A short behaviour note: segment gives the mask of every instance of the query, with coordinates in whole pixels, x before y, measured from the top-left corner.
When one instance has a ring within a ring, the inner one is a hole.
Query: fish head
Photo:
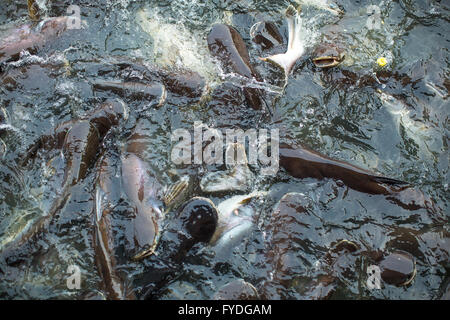
[[[264,194],[261,192],[254,192],[247,195],[241,195],[235,196],[220,203],[218,206],[219,217],[218,226],[209,244],[216,245],[221,244],[225,245],[233,239],[239,238],[247,232],[252,226],[255,220],[257,212],[251,202],[254,199]]]
[[[119,99],[108,99],[103,103],[101,108],[103,109],[106,115],[111,122],[113,124],[117,125],[122,120],[126,121],[128,119],[129,113],[129,109],[125,102],[123,100]]]
[[[206,198],[200,197],[194,197],[185,203],[180,210],[179,217],[183,227],[196,242],[209,242],[216,229],[218,221],[218,210],[212,201]]]
[[[108,99],[103,103],[89,116],[89,120],[97,127],[101,136],[104,136],[109,129],[113,126],[119,125],[122,121],[126,121],[129,115],[129,111],[128,107],[124,101],[120,99]]]
[[[315,66],[319,68],[331,68],[339,65],[344,61],[345,57],[344,49],[337,43],[331,42],[329,43],[324,43],[317,46],[314,52],[312,60]]]

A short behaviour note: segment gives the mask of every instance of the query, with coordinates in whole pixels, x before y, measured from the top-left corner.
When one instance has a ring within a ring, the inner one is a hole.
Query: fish
[[[166,228],[161,236],[160,243],[157,254],[150,257],[154,259],[154,263],[140,277],[139,282],[144,283],[142,290],[143,294],[142,299],[152,299],[156,297],[159,290],[162,288],[182,270],[184,260],[187,254],[195,244],[202,243],[206,245],[209,243],[217,227],[219,216],[218,210],[211,200],[203,197],[193,197],[184,203],[178,210],[174,218],[167,224]]]
[[[294,278],[294,274],[293,270],[298,264],[295,259],[296,253],[302,253],[309,242],[314,242],[314,237],[318,236],[310,226],[316,225],[320,225],[320,220],[308,208],[308,200],[303,194],[292,192],[284,195],[275,206],[271,213],[265,232],[266,233],[265,246],[265,255],[266,263],[271,266],[265,280],[257,286],[258,291],[263,299],[282,299],[288,297],[288,290],[293,284]]]
[[[0,63],[18,60],[22,51],[26,50],[33,54],[64,34],[67,29],[68,17],[56,17],[52,18],[48,18],[41,21],[36,27],[31,24],[26,24],[17,28],[7,31],[6,36],[0,39]]]
[[[114,210],[115,202],[119,198],[118,185],[120,186],[120,180],[116,175],[116,163],[109,152],[105,152],[98,163],[96,186],[94,223],[94,228],[93,245],[95,252],[95,259],[98,271],[103,281],[102,285],[107,298],[115,300],[134,299],[136,298],[128,283],[121,276],[117,271],[117,263],[112,226],[113,220],[112,214]]]
[[[313,277],[305,275],[311,273],[305,270],[302,261],[308,259],[305,255],[314,250],[314,246],[322,235],[317,231],[319,226],[323,225],[321,218],[315,215],[310,208],[310,201],[305,195],[295,192],[289,192],[282,197],[273,209],[266,228],[265,247],[265,258],[270,270],[263,281],[257,286],[261,299],[285,299],[290,298],[289,292],[293,287],[297,288],[300,281],[302,284],[299,292],[306,299],[318,300],[330,298],[336,290],[341,268],[355,261],[347,255],[353,255],[357,257],[356,253],[359,247],[352,242],[344,240],[331,247],[318,264],[320,269],[316,271],[317,275]]]
[[[280,143],[279,156],[279,163],[281,167],[285,169],[287,173],[296,178],[313,178],[321,180],[327,178],[341,181],[348,187],[362,193],[384,195],[389,200],[401,207],[407,210],[414,211],[422,208],[427,210],[433,218],[439,219],[435,205],[431,198],[407,182],[391,178],[378,175],[370,171],[350,164],[343,161],[335,160],[298,144],[294,144]]]
[[[119,95],[120,97],[134,99],[145,99],[156,102],[156,107],[161,107],[165,103],[167,96],[167,92],[165,86],[159,83],[154,83],[144,84],[136,82],[129,82],[111,81],[97,80],[93,82],[93,88],[97,90],[104,91],[111,91]]]
[[[132,287],[132,283],[126,279],[117,272],[117,255],[114,236],[112,228],[115,206],[121,197],[122,187],[135,209],[135,215],[131,220],[133,233],[132,238],[134,250],[131,260],[137,261],[152,255],[156,249],[161,232],[160,225],[166,210],[181,199],[188,186],[189,180],[183,177],[166,191],[162,203],[158,198],[161,187],[155,178],[149,174],[148,166],[135,154],[126,152],[120,157],[122,175],[115,174],[120,168],[109,153],[108,151],[99,163],[96,190],[96,202],[94,218],[95,229],[94,236],[94,248],[96,252],[96,264],[103,281],[103,287],[108,299],[122,300],[136,299],[137,295]]]
[[[162,204],[158,199],[157,193],[163,188],[154,177],[149,174],[149,168],[144,161],[134,154],[130,153],[122,156],[122,183],[126,194],[135,208],[135,218],[133,219],[134,229],[134,241],[137,248],[133,260],[139,260],[154,253],[159,236],[160,226],[164,217],[163,212]]]
[[[112,125],[118,124],[120,119],[127,115],[126,106],[121,100],[109,100],[102,104],[89,115],[82,119],[75,121],[71,121],[61,124],[55,131],[55,136],[46,135],[44,140],[39,139],[40,143],[36,143],[39,147],[43,143],[51,141],[48,145],[61,148],[66,164],[64,172],[63,181],[58,194],[47,215],[41,217],[26,230],[4,246],[0,252],[3,257],[10,257],[20,248],[46,230],[58,211],[63,207],[70,195],[71,187],[78,183],[86,177],[88,170],[95,161],[97,153],[100,143],[104,136],[99,133],[106,133],[105,129],[110,129]],[[110,127],[96,127],[101,123]],[[32,153],[35,154],[37,148],[33,148]]]
[[[30,20],[35,21],[39,21],[41,18],[42,12],[42,8],[41,8],[36,0],[27,0],[28,10]]]
[[[250,81],[255,80],[260,82],[262,80],[259,74],[250,62],[249,53],[243,40],[239,33],[231,26],[224,24],[215,24],[212,28],[207,37],[208,47],[212,56],[218,59],[225,73],[233,73],[242,76]],[[246,100],[248,106],[255,110],[261,110],[263,106],[263,102],[261,96],[261,90],[246,85],[243,90]]]
[[[207,89],[205,78],[196,72],[185,68],[175,67],[162,67],[155,65],[150,65],[138,59],[135,61],[130,61],[128,57],[114,57],[110,63],[115,66],[119,67],[121,78],[125,78],[128,81],[135,81],[144,80],[148,82],[161,82],[166,88],[170,92],[179,96],[191,98],[200,98]]]
[[[414,257],[410,253],[402,251],[397,250],[385,256],[379,264],[381,273],[381,278],[385,283],[393,285],[400,287],[409,285],[412,282],[416,275],[416,263]]]
[[[302,33],[302,20],[300,16],[300,8],[296,10],[292,5],[289,5],[285,13],[288,24],[288,30],[289,34],[288,39],[288,44],[287,51],[282,54],[278,54],[267,57],[260,58],[260,60],[272,63],[280,67],[284,71],[286,80],[288,78],[295,64],[300,57],[304,54],[305,50],[304,42],[301,37]]]
[[[258,213],[253,205],[249,203],[254,199],[264,196],[267,193],[256,191],[246,195],[240,195],[234,196],[219,203],[217,208],[219,215],[217,227],[209,243],[212,248],[218,253],[222,254],[237,245],[246,236],[253,226],[258,217]]]
[[[339,46],[339,43],[322,43],[315,48],[314,53],[314,57],[312,60],[315,66],[319,68],[324,68],[322,69],[335,67],[343,62],[345,58],[345,54],[341,46]]]
[[[121,156],[122,168],[122,186],[127,196],[135,210],[135,217],[133,217],[135,254],[132,259],[137,260],[153,255],[157,247],[161,231],[161,226],[165,218],[165,212],[177,201],[181,200],[184,192],[188,189],[189,183],[189,179],[184,178],[180,179],[177,183],[164,192],[164,189],[158,180],[156,175],[151,169],[145,160],[145,151],[148,147],[151,138],[147,136],[143,129],[138,125],[127,141]]]
[[[349,164],[342,161],[334,160],[326,156],[296,144],[289,145],[285,143],[280,143],[280,166],[284,168],[290,175],[296,178],[312,178],[319,179],[330,178],[343,181],[348,187],[361,192],[372,194],[380,194],[389,195],[394,191],[389,187],[404,186],[409,184],[399,180],[378,176],[368,171]]]

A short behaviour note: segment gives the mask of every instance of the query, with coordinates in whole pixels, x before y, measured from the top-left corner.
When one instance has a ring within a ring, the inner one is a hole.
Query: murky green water
[[[337,1],[338,6],[346,11],[343,17],[336,16],[311,4],[303,8],[303,22],[308,34],[306,52],[296,65],[282,96],[275,99],[276,94],[268,93],[278,123],[288,128],[293,138],[328,156],[371,170],[385,176],[409,182],[433,199],[438,212],[440,224],[424,209],[409,211],[381,196],[368,195],[347,188],[334,180],[293,179],[282,170],[274,177],[259,177],[252,189],[269,193],[256,207],[258,220],[242,241],[227,251],[217,252],[214,248],[198,244],[189,252],[177,277],[159,293],[159,299],[210,299],[219,288],[230,281],[241,278],[257,286],[270,273],[270,266],[265,263],[265,229],[274,205],[286,192],[300,192],[309,200],[307,206],[316,218],[307,248],[295,254],[292,264],[292,278],[313,277],[317,274],[317,263],[335,242],[344,239],[353,241],[370,251],[409,250],[416,260],[417,274],[411,285],[399,288],[388,284],[379,290],[369,290],[365,284],[367,261],[361,256],[340,275],[336,292],[331,298],[358,299],[436,299],[448,292],[449,272],[448,248],[449,118],[449,6],[443,1]],[[40,68],[35,56],[24,56],[15,67],[11,66],[1,75],[0,104],[7,111],[10,128],[1,135],[7,150],[0,162],[0,240],[3,245],[37,218],[47,212],[61,182],[64,163],[57,150],[47,154],[40,153],[31,165],[24,167],[18,165],[24,153],[39,137],[61,122],[82,116],[99,102],[115,94],[92,90],[92,82],[99,78],[109,79],[115,75],[107,65],[111,58],[119,56],[143,59],[150,64],[185,67],[200,73],[212,88],[220,86],[224,78],[208,52],[206,37],[213,24],[219,22],[231,24],[239,31],[247,45],[252,61],[269,86],[276,91],[284,84],[282,73],[275,67],[259,61],[257,57],[267,55],[250,40],[249,29],[259,20],[275,21],[287,44],[287,27],[282,12],[292,1],[215,1],[132,1],[52,1],[48,6],[48,16],[62,16],[71,3],[80,5],[84,29],[74,30],[37,53],[37,57],[54,68]],[[86,179],[73,188],[71,198],[21,264],[14,266],[0,265],[0,297],[4,299],[77,299],[100,295],[100,282],[92,246],[96,170],[92,169]],[[221,169],[214,166],[177,167],[170,160],[170,132],[180,128],[192,129],[195,120],[213,127],[269,128],[273,125],[267,113],[247,109],[241,96],[240,105],[235,99],[199,104],[182,97],[171,97],[161,109],[148,108],[143,100],[127,101],[131,111],[129,120],[103,143],[103,148],[120,149],[139,119],[152,139],[146,158],[166,186],[176,180],[173,175],[189,174],[194,178],[192,196],[209,196],[216,204],[236,194],[204,195],[197,186],[200,178],[209,171]],[[324,71],[315,68],[310,60],[315,44],[321,41],[323,27],[336,23],[336,29],[346,45],[346,60],[340,68]],[[360,78],[376,70],[376,59],[382,56],[388,59],[387,69],[393,74],[381,89],[384,95],[373,88],[359,83],[343,83],[341,70],[348,70]],[[13,25],[27,22],[26,1],[5,1],[0,4],[0,35]],[[140,279],[150,262],[132,263],[122,255],[120,269],[130,279]],[[124,237],[129,207],[125,199],[115,212],[118,243]],[[81,269],[82,281],[81,290],[68,290],[66,284],[69,265],[77,265]],[[372,5],[380,7],[379,29],[369,29],[367,8]],[[293,284],[286,298],[302,299],[301,279]],[[414,247],[398,234],[414,234]],[[141,279],[134,284],[138,292],[144,284]],[[31,254],[38,246],[40,254]],[[4,81],[10,75],[15,81]]]

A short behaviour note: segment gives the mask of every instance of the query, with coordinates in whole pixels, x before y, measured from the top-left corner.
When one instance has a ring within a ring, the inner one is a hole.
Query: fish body
[[[57,17],[53,18],[49,18],[42,21],[35,27],[31,24],[27,24],[11,30],[7,34],[4,38],[0,39],[0,63],[18,59],[20,54],[23,50],[27,50],[31,53],[35,53],[40,49],[50,42],[61,36],[67,29],[68,17]]]
[[[160,225],[163,220],[163,212],[162,203],[157,196],[162,188],[156,179],[151,175],[148,167],[144,161],[140,159],[137,155],[130,153],[122,156],[122,181],[123,187],[127,195],[135,209],[135,218],[133,219],[134,229],[134,241],[136,248],[136,253],[133,259],[138,260],[154,253],[158,241],[160,230]]]
[[[93,245],[95,252],[95,259],[97,267],[102,278],[104,291],[108,299],[119,300],[135,298],[133,294],[117,271],[117,267],[116,250],[112,226],[113,222],[113,214],[114,206],[119,197],[118,192],[118,184],[120,187],[120,180],[116,175],[116,164],[111,156],[106,153],[102,158],[98,166],[95,202],[94,231]]]

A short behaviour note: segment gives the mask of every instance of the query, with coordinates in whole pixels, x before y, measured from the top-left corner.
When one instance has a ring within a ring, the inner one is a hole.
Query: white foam
[[[153,62],[162,66],[186,68],[197,72],[208,80],[213,82],[216,77],[217,72],[210,56],[206,41],[202,36],[189,31],[182,20],[175,24],[165,22],[163,17],[155,10],[151,10],[144,8],[137,12],[137,21],[144,31],[151,35],[153,39],[153,46],[154,48],[153,57],[146,57],[154,59]]]
[[[295,0],[298,4],[310,6],[315,7],[319,9],[324,10],[333,14],[333,15],[337,15],[341,14],[341,10],[339,10],[337,6],[333,2],[326,0]]]

